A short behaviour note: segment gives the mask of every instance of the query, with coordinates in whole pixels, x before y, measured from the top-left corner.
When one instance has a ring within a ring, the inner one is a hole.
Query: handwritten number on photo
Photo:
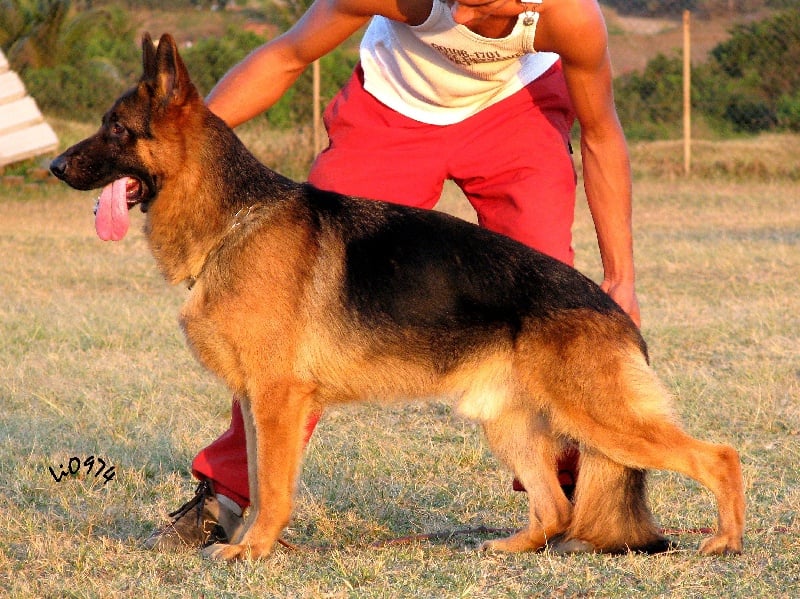
[[[59,465],[60,473],[57,475],[52,466],[48,468],[56,483],[60,482],[64,477],[68,475],[72,476],[77,475],[82,467],[86,468],[86,474],[87,478],[91,474],[93,469],[97,466],[94,476],[95,478],[102,477],[104,480],[104,485],[115,478],[116,473],[113,465],[107,468],[107,461],[100,457],[91,455],[82,461],[80,457],[74,456],[69,459],[66,470],[63,463]]]

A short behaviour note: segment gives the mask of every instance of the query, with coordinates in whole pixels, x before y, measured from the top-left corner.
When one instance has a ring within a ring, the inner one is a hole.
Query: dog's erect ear
[[[191,95],[197,93],[191,81],[184,63],[178,52],[177,45],[171,35],[167,34],[162,35],[156,48],[148,34],[144,35],[142,44],[144,73],[142,80],[150,86],[156,98],[163,106],[184,104]]]
[[[142,80],[153,81],[155,80],[157,72],[156,55],[156,48],[149,33],[145,32],[143,36],[142,41],[142,49],[143,73]]]

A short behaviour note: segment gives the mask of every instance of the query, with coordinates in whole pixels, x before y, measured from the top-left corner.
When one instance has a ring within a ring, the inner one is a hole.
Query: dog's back
[[[268,306],[273,315],[280,305],[301,303],[303,309],[282,319],[293,324],[293,335],[303,336],[299,351],[294,369],[322,382],[329,401],[418,396],[448,392],[456,372],[470,371],[488,357],[509,360],[524,339],[547,337],[547,346],[559,356],[566,354],[575,337],[583,338],[589,329],[581,331],[584,320],[600,328],[612,347],[629,346],[646,357],[646,346],[634,323],[597,285],[568,266],[512,240],[445,214],[344,196],[302,184],[276,201],[272,196],[243,210],[225,240],[210,256],[202,274],[204,293],[213,292],[216,305],[231,301],[224,313],[230,314],[244,295],[264,294],[252,303]],[[385,383],[374,365],[388,363],[407,374],[398,377],[388,370]],[[268,276],[282,277],[276,266],[290,264],[291,281],[266,280]],[[322,376],[322,372],[336,372],[340,382]],[[195,308],[184,319],[200,318]],[[280,297],[289,285],[291,296]]]

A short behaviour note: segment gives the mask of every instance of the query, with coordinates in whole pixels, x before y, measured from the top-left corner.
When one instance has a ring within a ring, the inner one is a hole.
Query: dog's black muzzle
[[[50,170],[52,174],[64,182],[65,179],[68,161],[63,154],[53,159],[50,165]]]

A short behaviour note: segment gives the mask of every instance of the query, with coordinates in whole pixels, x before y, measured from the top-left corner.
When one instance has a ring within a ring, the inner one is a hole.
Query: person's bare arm
[[[627,146],[614,104],[610,61],[607,48],[607,31],[597,3],[593,0],[572,0],[543,7],[537,39],[537,49],[560,53],[570,95],[581,129],[581,150],[585,191],[595,227],[604,271],[602,286],[639,325],[641,320],[636,296],[632,230],[632,198],[630,164]]]
[[[367,22],[373,15],[382,15],[403,22],[417,22],[425,4],[419,0],[316,0],[302,17],[286,32],[256,49],[227,73],[217,84],[206,99],[208,107],[230,126],[234,127],[256,116],[271,107],[295,81],[308,65],[337,47]]]

